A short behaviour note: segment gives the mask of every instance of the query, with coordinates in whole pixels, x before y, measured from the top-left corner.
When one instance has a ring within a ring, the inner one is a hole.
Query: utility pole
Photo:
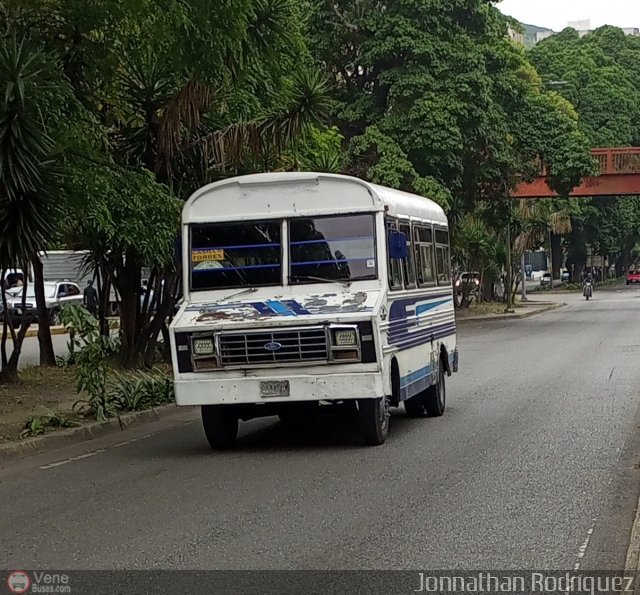
[[[553,281],[553,258],[552,237],[552,233],[550,228],[548,231],[549,253],[549,259],[550,281],[550,289],[553,289],[554,285]]]
[[[513,313],[512,288],[513,281],[512,278],[512,260],[511,237],[511,222],[509,221],[507,225],[507,244],[506,248],[507,266],[507,289],[507,298],[506,313]]]
[[[528,301],[526,290],[526,286],[525,263],[525,252],[523,251],[521,258],[521,266],[522,288],[522,301],[524,302]]]

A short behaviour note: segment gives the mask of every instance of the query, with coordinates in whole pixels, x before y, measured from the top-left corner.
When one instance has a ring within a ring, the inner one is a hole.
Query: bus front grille
[[[324,327],[311,327],[307,328],[275,330],[267,332],[223,333],[219,336],[219,360],[221,366],[266,365],[272,364],[319,361],[328,361],[327,335]]]

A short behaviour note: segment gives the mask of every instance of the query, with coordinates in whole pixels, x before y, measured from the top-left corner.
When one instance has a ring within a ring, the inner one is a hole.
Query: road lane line
[[[92,457],[105,452],[105,449],[98,449],[98,450],[87,453],[56,462],[40,466],[38,469],[45,470],[61,466],[76,461]]]
[[[580,547],[577,555],[578,561],[574,566],[574,571],[578,571],[580,569],[581,561],[584,557],[594,530],[595,522],[587,532],[587,537],[583,543]]]

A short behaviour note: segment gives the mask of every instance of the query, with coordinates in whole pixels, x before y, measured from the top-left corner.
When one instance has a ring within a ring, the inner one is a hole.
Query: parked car
[[[458,276],[455,282],[455,286],[458,293],[461,293],[463,286],[467,285],[471,285],[470,292],[477,290],[480,284],[480,274],[477,272],[461,272]]]
[[[551,274],[547,272],[542,275],[540,282],[540,287],[542,288],[551,286]]]
[[[627,274],[626,279],[626,284],[629,285],[633,283],[640,283],[640,271],[631,271]]]
[[[50,324],[53,326],[60,324],[60,311],[66,305],[83,305],[83,294],[79,287],[76,283],[65,281],[58,282],[45,282],[44,286],[46,308],[48,312]],[[18,323],[21,319],[23,314],[22,309],[22,289],[19,289],[11,293],[11,296],[7,303],[10,315]],[[30,284],[27,288],[26,301],[24,305],[28,319],[33,323],[37,321],[37,316],[34,285]]]
[[[570,274],[568,270],[563,270],[561,273],[561,280],[564,282],[569,282],[570,278]]]

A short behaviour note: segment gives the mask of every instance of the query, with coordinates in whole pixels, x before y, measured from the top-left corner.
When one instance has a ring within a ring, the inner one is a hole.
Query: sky
[[[504,13],[517,19],[521,22],[560,31],[566,27],[568,21],[591,20],[591,27],[596,28],[607,24],[622,27],[640,27],[640,0],[503,0],[497,6]]]

